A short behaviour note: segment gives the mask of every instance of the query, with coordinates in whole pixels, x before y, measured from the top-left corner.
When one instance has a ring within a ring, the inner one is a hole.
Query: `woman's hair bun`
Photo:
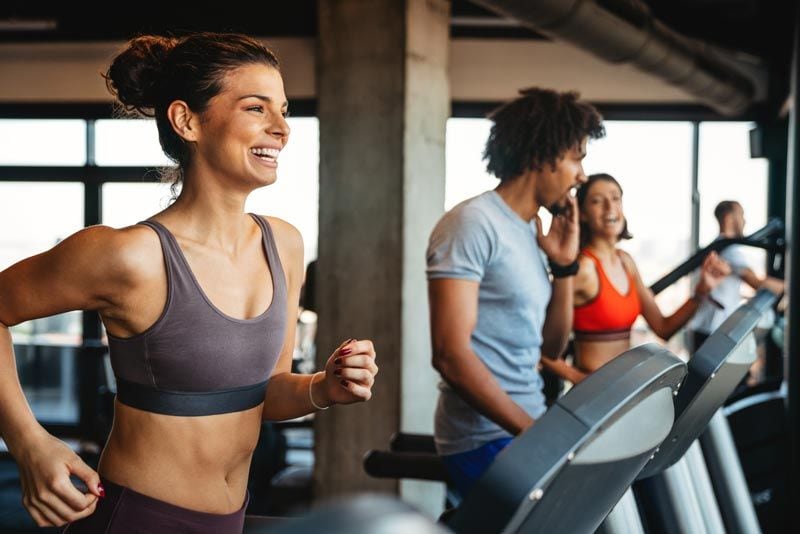
[[[178,43],[178,39],[169,37],[147,35],[134,38],[127,45],[113,60],[107,72],[104,76],[108,90],[115,96],[127,111],[135,111],[146,116],[153,116],[153,109],[158,101],[159,83],[163,77],[170,53]]]

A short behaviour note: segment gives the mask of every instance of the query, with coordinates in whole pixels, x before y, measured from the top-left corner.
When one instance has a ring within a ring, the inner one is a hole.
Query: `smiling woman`
[[[618,248],[620,241],[631,238],[623,208],[623,191],[618,181],[609,174],[601,173],[588,176],[588,181],[579,188],[577,197],[580,214],[581,252],[574,287],[575,368],[560,360],[544,361],[543,365],[561,377],[576,383],[631,347],[631,328],[640,313],[659,338],[668,339],[687,323],[698,309],[699,304],[729,271],[728,266],[712,252],[704,262],[694,294],[674,313],[665,315],[655,301],[654,294],[643,282],[637,266],[632,256]]]
[[[176,164],[174,178],[182,183],[181,192],[169,207],[138,224],[120,229],[98,226],[79,231],[45,253],[26,259],[0,272],[0,367],[12,369],[13,357],[8,326],[71,310],[94,310],[100,314],[108,334],[110,356],[117,383],[114,424],[96,473],[65,445],[44,431],[31,414],[14,373],[0,371],[0,432],[20,467],[25,507],[39,526],[69,525],[68,532],[173,531],[212,532],[241,530],[247,502],[247,474],[262,420],[292,419],[329,406],[369,400],[376,370],[374,348],[369,340],[346,339],[332,354],[323,372],[310,376],[290,373],[298,303],[303,274],[303,241],[297,229],[280,219],[243,212],[249,193],[276,181],[279,155],[288,141],[287,102],[276,57],[260,43],[242,35],[199,33],[176,39],[151,36],[134,38],[114,60],[106,76],[108,87],[126,110],[155,118],[162,150]],[[70,474],[82,479],[88,491],[78,490],[70,481]]]

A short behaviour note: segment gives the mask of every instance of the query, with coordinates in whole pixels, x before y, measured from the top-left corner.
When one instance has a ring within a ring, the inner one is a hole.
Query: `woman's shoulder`
[[[43,256],[54,270],[72,270],[86,286],[100,294],[106,295],[115,294],[159,275],[163,270],[163,260],[158,238],[152,231],[142,226],[135,226],[118,229],[102,225],[93,225],[80,230],[71,235]]]
[[[574,305],[578,307],[585,304],[596,296],[599,288],[599,278],[594,261],[588,256],[584,254],[579,254],[578,259],[579,268],[574,281],[574,296],[575,300]]]
[[[154,232],[143,225],[137,225],[120,228],[115,228],[103,225],[92,225],[79,230],[64,240],[63,244],[75,251],[83,251],[97,253],[96,259],[105,258],[112,260],[128,261],[150,251],[160,251],[158,236]]]
[[[257,215],[263,220],[268,223],[274,237],[276,245],[283,259],[284,263],[288,261],[294,263],[303,261],[304,247],[303,239],[299,230],[292,224],[278,217],[262,215]]]
[[[268,223],[273,233],[276,240],[279,244],[294,248],[298,247],[302,248],[303,244],[302,236],[299,230],[292,224],[278,217],[262,215],[257,216]]]
[[[577,260],[580,266],[589,265],[594,265],[594,260],[590,253],[587,249],[582,249],[578,255]]]
[[[617,249],[617,252],[623,264],[628,271],[633,274],[633,273],[637,272],[637,267],[635,262],[632,256],[628,252],[621,249]]]
[[[144,225],[139,224],[120,228],[116,228],[100,225],[89,227],[83,230],[86,235],[81,238],[92,243],[92,247],[98,249],[96,257],[104,263],[104,267],[112,274],[127,278],[137,278],[148,277],[152,275],[158,276],[163,270],[163,255],[159,237],[153,230]]]
[[[597,280],[597,272],[594,260],[586,254],[580,253],[577,260],[579,267],[576,277],[576,283],[579,285],[590,283]]]

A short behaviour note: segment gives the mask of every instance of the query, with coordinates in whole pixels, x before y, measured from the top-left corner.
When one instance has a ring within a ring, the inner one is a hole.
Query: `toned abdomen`
[[[226,514],[239,510],[244,501],[251,458],[259,437],[262,418],[262,405],[245,411],[211,416],[187,417],[168,416],[139,410],[115,401],[115,418],[111,434],[101,457],[99,469],[101,476],[143,494],[181,507],[209,513]]]

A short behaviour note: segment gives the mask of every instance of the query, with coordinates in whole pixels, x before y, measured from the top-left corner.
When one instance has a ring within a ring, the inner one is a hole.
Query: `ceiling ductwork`
[[[764,87],[767,74],[751,66],[747,69],[737,68],[736,62],[710,45],[678,34],[653,17],[648,7],[638,0],[471,0],[476,3],[502,16],[510,18],[541,33],[572,44],[612,63],[629,63],[641,70],[684,90],[723,115],[736,116],[747,110],[755,99],[757,87]]]

